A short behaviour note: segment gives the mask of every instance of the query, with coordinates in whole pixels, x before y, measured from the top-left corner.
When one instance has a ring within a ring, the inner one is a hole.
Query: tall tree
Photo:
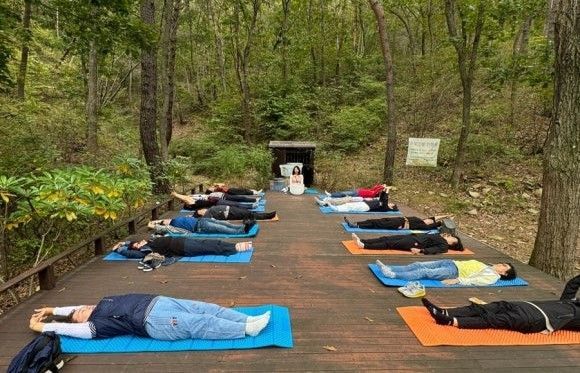
[[[89,41],[89,48],[87,68],[87,92],[86,107],[87,129],[87,148],[90,153],[94,155],[98,147],[97,141],[98,123],[98,109],[99,105],[98,98],[98,59],[97,42],[93,39]]]
[[[452,43],[456,51],[457,57],[463,96],[462,109],[462,120],[460,136],[457,147],[451,182],[453,186],[457,186],[463,173],[463,168],[467,141],[470,130],[471,122],[472,88],[476,66],[477,54],[484,23],[486,2],[482,0],[478,0],[473,17],[473,30],[470,31],[468,25],[470,21],[467,7],[458,6],[454,0],[445,0],[445,13],[448,29],[448,33]],[[458,20],[460,27],[457,26]]]
[[[580,48],[580,11],[575,0],[560,0],[556,12],[554,33],[555,63],[554,97],[552,116],[544,156],[543,190],[540,211],[538,231],[530,260],[530,264],[548,273],[563,279],[572,276],[574,268],[580,222],[580,105]]]
[[[393,184],[394,178],[394,168],[396,149],[396,140],[397,142],[394,88],[393,64],[388,37],[387,32],[387,26],[383,7],[379,0],[368,0],[377,20],[378,31],[385,70],[386,105],[387,111],[386,115],[387,121],[387,146],[383,173],[384,181],[388,184]]]
[[[143,46],[141,54],[141,94],[140,117],[140,138],[145,160],[150,169],[150,176],[153,183],[153,189],[156,194],[165,193],[169,193],[169,185],[167,180],[164,176],[164,170],[157,137],[157,128],[156,124],[157,112],[157,47],[155,41],[149,41],[149,43]],[[155,0],[141,0],[140,13],[142,22],[152,29],[155,27]]]
[[[172,136],[173,120],[173,112],[175,92],[175,70],[176,42],[179,16],[182,4],[180,0],[166,0],[161,41],[162,53],[161,59],[162,61],[161,77],[163,97],[162,110],[159,126],[160,148],[162,159],[166,161],[168,154],[168,147]]]
[[[22,20],[22,32],[23,30],[22,40],[21,55],[17,79],[17,98],[23,99],[25,95],[25,83],[27,71],[28,64],[29,50],[29,45],[31,38],[31,32],[30,28],[32,12],[32,0],[24,0],[24,10]]]
[[[233,24],[234,30],[234,58],[237,78],[241,95],[241,102],[243,122],[243,134],[246,141],[253,141],[253,127],[251,95],[249,81],[249,75],[250,53],[253,45],[254,37],[256,31],[258,15],[260,10],[261,0],[252,0],[249,9],[245,1],[240,0],[236,0],[234,7],[234,20]]]

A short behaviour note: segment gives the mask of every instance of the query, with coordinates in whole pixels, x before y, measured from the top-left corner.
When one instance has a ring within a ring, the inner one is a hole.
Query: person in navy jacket
[[[127,294],[102,298],[96,305],[87,305],[63,307],[48,307],[37,309],[30,319],[29,328],[40,333],[51,331],[61,335],[85,339],[104,338],[126,335],[134,335],[162,340],[203,339],[234,339],[257,335],[268,325],[270,318],[270,311],[258,316],[249,316],[234,310],[209,303],[149,294]],[[46,322],[47,317],[52,315],[68,317],[70,322]]]

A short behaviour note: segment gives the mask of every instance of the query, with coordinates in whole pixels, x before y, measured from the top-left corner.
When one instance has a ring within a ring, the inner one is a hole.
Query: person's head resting
[[[456,236],[449,233],[444,233],[440,235],[446,240],[446,241],[448,245],[448,249],[451,250],[459,251],[463,251],[464,249],[463,245],[459,237]]]
[[[78,308],[70,314],[68,318],[71,323],[82,323],[87,322],[92,313],[96,306],[92,305],[87,305],[89,306],[82,306]]]
[[[512,263],[499,263],[492,265],[492,267],[496,273],[500,276],[500,279],[505,280],[512,280],[516,278],[517,274],[515,268]]]
[[[130,241],[127,247],[130,250],[138,250],[140,249],[148,243],[148,241],[146,240],[141,240],[139,241]]]
[[[300,167],[298,166],[294,166],[293,171],[292,169],[292,174],[295,175],[300,175],[301,173]]]
[[[197,218],[202,217],[204,216],[207,211],[207,209],[203,208],[201,209],[196,210],[193,212],[193,216]]]

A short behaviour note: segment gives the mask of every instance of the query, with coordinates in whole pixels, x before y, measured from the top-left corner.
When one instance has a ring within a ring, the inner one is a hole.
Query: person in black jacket
[[[464,249],[461,241],[458,237],[448,233],[430,234],[393,235],[369,239],[360,239],[354,232],[351,237],[358,247],[370,250],[397,250],[410,251],[414,254],[418,254],[433,255],[447,252],[449,250],[463,251]]]
[[[213,206],[205,209],[200,209],[194,212],[193,216],[220,220],[268,220],[273,219],[276,215],[276,211],[262,213],[251,211],[247,209],[233,206]]]
[[[368,229],[385,230],[433,230],[439,228],[441,225],[441,220],[450,216],[448,215],[444,215],[440,216],[436,216],[423,219],[415,216],[401,217],[390,217],[375,219],[370,219],[357,222],[352,222],[346,217],[343,218],[349,227],[354,228]]]
[[[468,306],[455,308],[441,308],[423,297],[422,302],[436,322],[441,325],[451,325],[458,328],[467,329],[504,329],[527,333],[549,333],[559,330],[571,330],[580,331],[580,300],[575,298],[580,284],[580,276],[576,276],[568,282],[559,300],[527,301],[502,301],[485,304],[472,304]]]

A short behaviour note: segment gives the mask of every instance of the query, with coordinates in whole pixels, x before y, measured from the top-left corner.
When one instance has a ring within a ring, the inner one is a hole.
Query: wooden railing
[[[108,235],[126,225],[129,234],[136,234],[137,222],[145,216],[150,214],[152,220],[157,220],[159,217],[160,209],[165,206],[167,210],[173,210],[174,204],[173,198],[166,198],[165,200],[144,209],[136,215],[120,222],[112,226],[99,234],[80,243],[75,246],[40,263],[36,266],[24,272],[0,285],[0,295],[33,276],[38,276],[39,286],[41,290],[47,290],[55,287],[57,280],[55,272],[55,265],[60,261],[67,258],[90,245],[94,245],[94,255],[101,255],[105,253],[104,240]]]

